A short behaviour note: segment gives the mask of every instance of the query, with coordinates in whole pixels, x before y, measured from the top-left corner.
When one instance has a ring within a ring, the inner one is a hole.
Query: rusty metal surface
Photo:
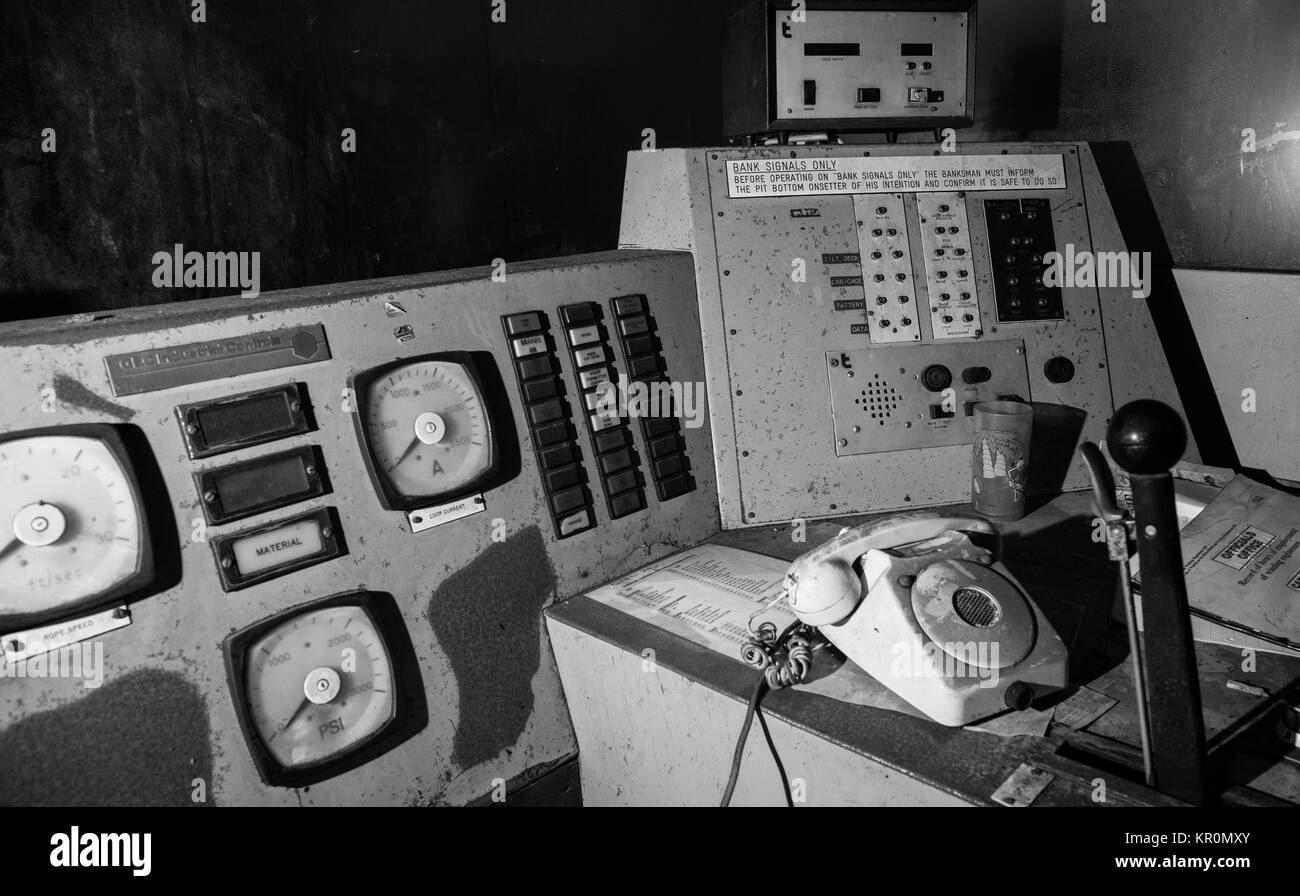
[[[72,679],[0,679],[0,800],[7,804],[50,803],[190,802],[193,779],[203,779],[209,804],[341,804],[466,803],[490,791],[495,779],[521,783],[575,753],[575,742],[541,614],[542,608],[717,531],[717,513],[708,428],[682,428],[698,490],[662,504],[650,492],[647,510],[611,522],[597,477],[590,483],[599,524],[588,532],[557,542],[530,444],[522,445],[519,475],[485,494],[487,511],[413,535],[402,513],[383,510],[367,477],[344,391],[350,374],[401,357],[451,350],[490,352],[507,386],[516,433],[528,434],[499,319],[503,313],[541,309],[554,317],[560,304],[643,292],[656,318],[669,374],[686,382],[703,380],[703,369],[690,258],[685,254],[617,252],[509,267],[505,282],[492,282],[489,268],[342,285],[125,312],[108,321],[56,320],[0,326],[0,376],[7,385],[0,431],[128,419],[146,436],[162,472],[168,528],[179,542],[180,584],[132,605],[133,624],[104,637],[105,681],[97,692]],[[359,768],[301,790],[269,788],[260,783],[236,719],[220,644],[234,631],[310,599],[359,588],[390,592],[398,604],[418,659],[430,721],[420,734]],[[348,555],[232,594],[221,592],[209,545],[191,537],[202,517],[192,471],[303,444],[320,445],[333,491],[322,498],[208,531],[219,535],[322,506],[338,508]],[[332,361],[113,399],[103,356],[312,323],[326,327]],[[174,413],[176,405],[296,381],[305,383],[318,428],[306,435],[223,455],[215,461],[189,461]],[[561,352],[561,378],[572,396],[574,373]],[[392,332],[400,324],[410,324],[416,338],[399,343]],[[387,317],[385,302],[399,302],[406,314]],[[140,744],[127,745],[122,724],[139,733]],[[594,456],[587,435],[578,435],[587,462]],[[649,457],[638,427],[633,427],[639,454]],[[104,734],[105,713],[122,723]]]

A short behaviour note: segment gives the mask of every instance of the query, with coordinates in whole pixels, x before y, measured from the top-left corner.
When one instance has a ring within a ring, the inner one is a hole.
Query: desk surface
[[[1045,736],[1005,737],[967,729],[955,729],[905,714],[855,705],[794,689],[767,694],[763,711],[971,802],[991,804],[990,794],[1023,762],[1053,772],[1060,783],[1037,802],[1052,805],[1091,804],[1095,778],[1105,778],[1109,805],[1176,805],[1175,801],[1142,786],[1140,742],[1125,629],[1109,619],[1118,574],[1103,545],[1093,542],[1088,493],[1078,492],[1043,500],[1020,522],[1002,525],[1005,562],[1071,647],[1071,687],[1048,701],[1063,700],[1084,684],[1119,702],[1081,732],[1053,724]],[[1287,752],[1273,734],[1270,720],[1277,709],[1271,700],[1227,687],[1227,681],[1245,682],[1277,695],[1300,684],[1300,658],[1258,653],[1253,671],[1243,671],[1241,649],[1198,642],[1197,656],[1210,760],[1225,802],[1232,804],[1300,803],[1300,754]],[[653,646],[660,664],[741,702],[748,701],[757,673],[740,662],[582,596],[549,609],[551,617],[633,652]],[[710,541],[790,560],[841,530],[874,518],[863,516],[808,522],[805,542],[793,542],[789,526],[718,532]]]

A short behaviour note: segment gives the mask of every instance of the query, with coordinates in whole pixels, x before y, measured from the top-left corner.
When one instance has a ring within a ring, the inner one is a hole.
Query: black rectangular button
[[[964,402],[964,416],[973,416],[975,406],[980,402],[975,401]]]
[[[529,420],[535,427],[564,417],[564,410],[562,402],[558,399],[553,399],[540,404],[528,407]]]
[[[608,475],[628,467],[632,465],[632,458],[630,452],[626,449],[622,449],[614,453],[601,456],[598,460],[602,473]]]
[[[538,331],[542,329],[540,314],[536,312],[509,315],[505,319],[507,331],[511,336],[521,335]]]
[[[654,418],[644,418],[645,430],[647,437],[651,438],[669,433],[677,432],[678,428],[678,423],[675,418],[659,417]]]
[[[625,337],[633,336],[649,332],[649,323],[645,316],[638,315],[638,316],[627,318],[620,321],[618,325],[620,333]]]
[[[653,375],[659,371],[660,360],[657,355],[646,355],[641,357],[630,358],[627,363],[631,379],[638,379]]]
[[[534,429],[534,437],[535,445],[539,447],[545,447],[569,440],[569,430],[568,421],[560,420]]]
[[[609,503],[610,507],[611,517],[616,519],[644,508],[644,499],[642,493],[638,490],[625,492],[610,499]]]
[[[694,484],[689,474],[681,473],[660,482],[657,487],[661,500],[667,500],[693,490]]]
[[[624,339],[624,350],[626,355],[632,356],[648,354],[655,352],[654,338],[649,335],[638,335]]]
[[[605,481],[605,489],[608,495],[616,495],[633,488],[637,486],[637,478],[636,471],[630,469],[615,474],[609,477]]]
[[[595,320],[595,307],[593,303],[578,303],[580,304],[567,305],[560,308],[560,312],[562,319],[566,325],[585,323]]]
[[[551,499],[553,511],[557,515],[562,515],[585,505],[586,498],[582,487],[574,487],[553,495]]]
[[[580,484],[582,478],[578,464],[571,464],[546,473],[544,479],[547,490],[553,493]]]
[[[645,308],[644,296],[640,294],[617,297],[612,300],[612,305],[616,316],[621,317],[628,316],[644,312]]]
[[[650,442],[650,453],[653,458],[657,459],[680,451],[679,436],[675,433],[657,438]]]
[[[530,403],[554,397],[559,394],[559,380],[553,376],[526,382],[522,386],[525,401]]]
[[[555,373],[553,358],[548,354],[542,354],[528,357],[518,362],[519,377],[525,380],[547,375],[551,375]]]
[[[547,469],[553,469],[572,462],[577,458],[573,443],[562,443],[546,449],[540,452],[541,465]]]
[[[620,427],[597,433],[594,438],[596,452],[602,454],[624,446],[627,442],[627,432],[624,428]]]
[[[653,472],[656,479],[663,479],[685,470],[685,459],[683,454],[678,453],[655,460],[653,464]]]
[[[930,419],[952,419],[955,415],[955,411],[946,410],[942,405],[930,405]]]

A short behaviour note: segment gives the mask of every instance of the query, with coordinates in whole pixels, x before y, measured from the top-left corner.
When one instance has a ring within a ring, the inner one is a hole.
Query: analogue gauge
[[[329,776],[355,765],[393,745],[392,734],[403,727],[397,724],[412,690],[400,670],[411,666],[409,644],[389,596],[359,591],[286,612],[233,637],[227,654],[242,723],[264,778],[272,784],[299,784]]]
[[[151,576],[152,563],[138,486],[121,440],[110,425],[60,427],[0,437],[0,617],[6,624],[51,617],[104,600],[119,598],[143,586]]]
[[[387,508],[412,509],[463,496],[481,488],[496,473],[497,459],[491,415],[474,363],[467,353],[446,353],[399,362],[366,372],[353,380],[358,403],[358,423],[372,474]]]

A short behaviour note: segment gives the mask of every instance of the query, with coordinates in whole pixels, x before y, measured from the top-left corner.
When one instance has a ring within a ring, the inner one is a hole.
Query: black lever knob
[[[1150,721],[1153,775],[1156,788],[1192,804],[1203,804],[1210,798],[1205,765],[1205,738],[1198,674],[1183,567],[1171,468],[1180,460],[1187,444],[1186,428],[1176,411],[1156,400],[1139,400],[1118,408],[1108,430],[1107,442],[1112,458],[1129,474],[1133,497],[1136,537],[1141,566],[1142,661],[1145,665],[1147,716]]]
[[[1107,443],[1111,456],[1120,467],[1131,474],[1153,474],[1166,472],[1180,460],[1187,445],[1186,429],[1178,413],[1167,405],[1155,400],[1143,399],[1126,404],[1117,411],[1108,428]]]

